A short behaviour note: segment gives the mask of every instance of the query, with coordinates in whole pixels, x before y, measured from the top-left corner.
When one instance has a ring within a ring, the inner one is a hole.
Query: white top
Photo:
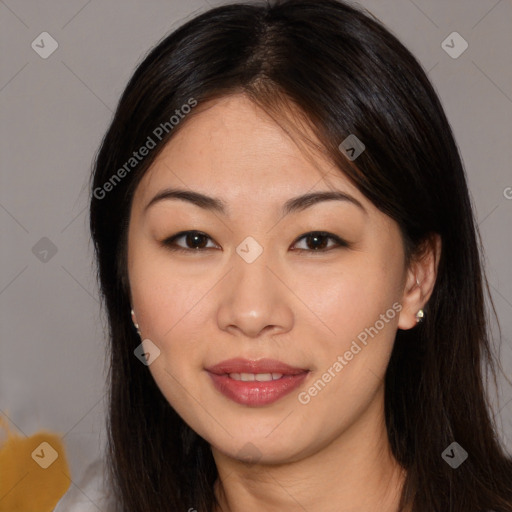
[[[106,476],[104,463],[103,459],[98,459],[87,467],[83,477],[77,483],[71,482],[69,489],[59,501],[56,506],[54,512],[113,512],[113,501],[109,492],[106,488]]]

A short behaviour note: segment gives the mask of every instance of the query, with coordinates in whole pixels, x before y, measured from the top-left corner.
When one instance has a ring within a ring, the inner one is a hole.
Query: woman
[[[462,165],[448,121],[430,83],[418,62],[382,25],[351,5],[333,0],[286,0],[274,2],[238,4],[215,8],[191,20],[157,45],[139,66],[125,90],[99,152],[93,176],[90,224],[98,259],[100,284],[110,324],[111,355],[108,465],[114,502],[124,511],[356,511],[512,511],[512,463],[499,445],[485,396],[481,362],[493,369],[484,305],[485,280],[480,261],[474,220]]]

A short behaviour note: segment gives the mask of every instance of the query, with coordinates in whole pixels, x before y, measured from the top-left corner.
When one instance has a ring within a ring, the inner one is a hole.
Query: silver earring
[[[141,332],[140,332],[138,323],[134,322],[135,314],[133,309],[131,309],[132,320],[139,336],[141,336]]]
[[[423,321],[424,319],[425,314],[423,309],[420,309],[416,314],[416,322],[419,323]]]

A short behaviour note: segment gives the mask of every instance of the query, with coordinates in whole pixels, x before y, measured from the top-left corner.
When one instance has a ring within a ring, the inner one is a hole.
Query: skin
[[[148,367],[163,395],[189,426],[210,443],[219,474],[215,489],[220,512],[285,511],[349,512],[373,510],[396,511],[404,474],[391,454],[384,421],[384,377],[397,329],[411,329],[416,325],[415,313],[428,301],[434,284],[440,248],[439,241],[406,268],[401,237],[397,224],[368,201],[346,177],[319,154],[305,155],[276,123],[242,94],[221,98],[189,118],[164,149],[140,183],[133,198],[128,237],[128,270],[132,303],[142,339],[150,339],[162,352]],[[237,404],[216,391],[204,368],[233,357],[256,359],[266,357],[311,370],[303,386],[276,402],[260,408]],[[299,403],[298,393],[309,389],[350,347],[358,334],[374,324],[397,302],[402,310],[386,324],[308,404]],[[163,200],[143,209],[158,192],[167,187],[189,189],[224,200],[229,215],[206,210],[184,200]],[[340,190],[361,202],[365,211],[347,201],[325,201],[283,217],[279,209],[289,199],[313,191]],[[183,237],[174,242],[189,252],[174,252],[160,242],[184,230],[196,230],[209,235],[195,244],[208,249],[198,250]],[[248,235],[254,238],[264,251],[253,263],[247,263],[235,250]],[[327,231],[350,243],[349,247],[340,247],[327,237],[319,241],[325,252],[314,251],[315,242],[301,237],[312,231]],[[252,463],[243,462],[244,446],[250,442],[257,448],[257,459]]]

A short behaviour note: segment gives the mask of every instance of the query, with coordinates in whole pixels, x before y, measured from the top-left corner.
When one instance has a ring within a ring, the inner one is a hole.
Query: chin
[[[223,440],[205,438],[214,448],[226,456],[250,464],[282,464],[299,460],[311,449],[314,442],[314,437],[309,442],[304,437],[304,431],[300,436],[294,436],[284,429],[279,434],[276,430],[269,435],[267,434],[256,435],[253,433],[246,433],[238,429],[235,437],[224,438]],[[271,428],[267,431],[271,432]]]

